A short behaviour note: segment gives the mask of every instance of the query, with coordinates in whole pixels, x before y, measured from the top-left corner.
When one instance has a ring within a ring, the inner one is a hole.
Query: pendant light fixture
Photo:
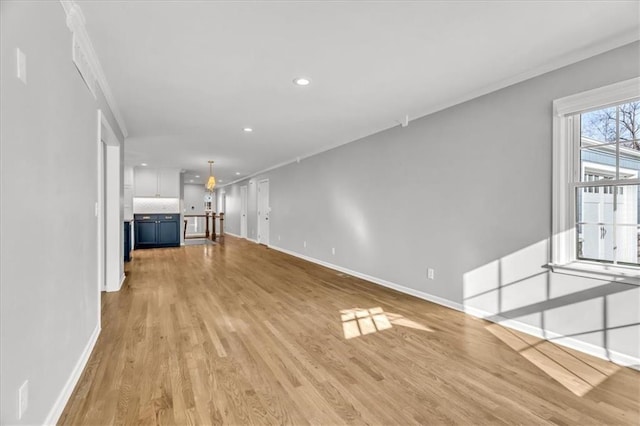
[[[214,188],[216,183],[215,178],[212,172],[212,168],[214,161],[210,160],[208,162],[210,167],[210,171],[208,180],[206,184],[206,189],[209,191],[213,191]]]

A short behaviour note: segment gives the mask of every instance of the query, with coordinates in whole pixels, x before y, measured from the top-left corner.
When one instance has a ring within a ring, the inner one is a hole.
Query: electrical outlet
[[[28,407],[28,386],[29,384],[27,379],[20,387],[18,391],[18,419],[21,419],[25,413]]]
[[[433,280],[435,279],[435,272],[433,268],[428,268],[427,271],[427,278]]]
[[[332,249],[332,255],[335,255],[336,251],[334,246]]]

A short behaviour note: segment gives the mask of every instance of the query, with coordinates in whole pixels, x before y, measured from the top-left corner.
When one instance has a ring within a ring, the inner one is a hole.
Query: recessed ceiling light
[[[293,82],[297,85],[302,86],[306,86],[310,84],[310,79],[304,77],[300,77],[293,80]]]
[[[200,176],[199,175],[195,175],[195,178],[200,178]]]
[[[140,165],[144,167],[145,167],[149,164],[145,163],[141,163]]]
[[[244,129],[243,127],[243,131],[249,133],[253,131],[253,129],[249,127],[245,127]]]
[[[234,173],[237,175],[238,175],[242,174],[239,172]]]
[[[192,179],[191,178],[190,183],[193,183],[195,181]]]

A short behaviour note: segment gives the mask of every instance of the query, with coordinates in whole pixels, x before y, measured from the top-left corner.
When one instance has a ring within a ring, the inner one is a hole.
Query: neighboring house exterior
[[[582,188],[578,196],[578,220],[581,224],[578,230],[578,254],[579,258],[614,261],[614,236],[615,232],[618,252],[617,258],[620,263],[640,263],[640,211],[638,207],[640,200],[640,192],[637,185],[630,185],[617,187],[607,186]],[[616,160],[616,144],[603,145],[600,141],[582,137],[582,147],[590,147],[581,151],[582,181],[597,181],[615,178]],[[640,174],[640,151],[620,146],[620,179],[638,178]]]

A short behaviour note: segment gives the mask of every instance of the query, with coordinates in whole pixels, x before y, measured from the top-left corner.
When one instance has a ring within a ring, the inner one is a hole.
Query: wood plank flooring
[[[227,236],[224,244],[135,251],[132,263],[127,265],[127,279],[121,292],[103,294],[102,334],[59,422],[64,425],[157,424],[199,425],[292,424],[296,425],[391,424],[640,424],[640,373],[523,335],[490,323],[333,271],[249,242]]]

